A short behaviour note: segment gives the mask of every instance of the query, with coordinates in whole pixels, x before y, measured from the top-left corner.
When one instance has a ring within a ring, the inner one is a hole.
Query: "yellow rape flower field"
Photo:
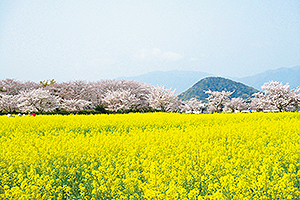
[[[9,118],[5,116],[0,116],[0,199],[300,199],[300,113],[256,113],[224,114],[207,114],[148,113],[144,114],[100,115],[41,116]]]

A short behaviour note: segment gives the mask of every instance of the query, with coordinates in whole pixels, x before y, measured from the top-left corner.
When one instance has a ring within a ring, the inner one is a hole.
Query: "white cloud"
[[[157,48],[152,48],[154,49],[142,49],[137,52],[134,57],[138,59],[138,60],[147,61],[167,61],[167,62],[171,61],[175,61],[183,59],[184,56],[180,54],[172,52],[167,52]]]

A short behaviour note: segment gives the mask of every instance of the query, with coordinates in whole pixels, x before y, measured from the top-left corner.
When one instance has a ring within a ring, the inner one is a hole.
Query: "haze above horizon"
[[[282,67],[300,66],[300,1],[294,0],[261,1],[257,0],[233,1],[228,0],[222,1],[218,0],[206,1],[202,0],[180,1],[141,1],[135,0],[113,1],[72,1],[20,0],[0,1],[0,79],[13,78],[20,80],[28,80],[39,81],[53,78],[58,81],[113,79],[119,77],[135,76],[155,71],[181,70],[186,71],[200,71],[220,76],[235,77],[243,77]]]

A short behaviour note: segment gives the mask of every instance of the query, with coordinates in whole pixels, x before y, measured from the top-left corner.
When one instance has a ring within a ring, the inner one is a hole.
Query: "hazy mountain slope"
[[[116,79],[118,79],[133,80],[150,84],[155,86],[159,85],[163,85],[167,88],[177,89],[176,90],[176,94],[179,94],[184,91],[191,87],[194,84],[201,79],[208,76],[212,75],[204,72],[194,71],[182,71],[174,70],[172,71],[156,71],[141,75],[132,77],[120,77]]]
[[[187,90],[200,80],[205,77],[211,76],[213,75],[204,72],[194,71],[184,71],[175,70],[171,71],[156,71],[144,74],[138,76],[128,77],[120,77],[116,79],[135,80],[141,82],[147,83],[155,86],[159,85],[163,85],[168,88],[177,89],[176,94],[179,94]],[[300,86],[300,65],[292,68],[281,68],[274,70],[270,70],[251,76],[244,77],[240,78],[229,78],[231,79],[245,84],[253,87],[260,90],[262,85],[267,82],[271,80],[282,82],[284,84],[289,83],[292,89]]]
[[[192,98],[196,98],[199,100],[205,101],[208,96],[204,91],[210,90],[215,91],[236,91],[229,97],[234,98],[239,97],[246,98],[250,98],[253,93],[258,92],[257,90],[244,84],[239,82],[233,81],[232,80],[220,77],[207,77],[202,79],[186,91],[184,92],[179,95],[179,99],[183,100],[187,100]]]
[[[289,68],[281,68],[274,70],[270,70],[251,76],[240,78],[234,79],[251,86],[257,89],[261,89],[261,86],[265,83],[271,81],[271,80],[281,82],[284,84],[289,83],[292,89],[293,88],[300,86],[300,66],[295,66],[297,67]]]

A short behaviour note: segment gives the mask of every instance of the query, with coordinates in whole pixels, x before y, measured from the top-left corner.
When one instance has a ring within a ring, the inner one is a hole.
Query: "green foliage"
[[[52,111],[34,111],[30,113],[35,113],[38,115],[80,115],[107,114],[116,114],[139,113],[162,112],[161,111],[151,108],[144,108],[144,107],[128,109],[127,110],[123,109],[121,109],[115,112],[108,110],[106,110],[105,104],[99,104],[101,105],[97,105],[94,109],[87,110],[73,111],[68,111],[65,109],[58,108]],[[2,115],[6,115],[9,113],[15,115],[20,114],[18,113],[24,114],[24,112],[19,111],[15,110],[17,111],[10,112],[4,111],[0,111],[0,116]]]
[[[104,104],[100,104],[96,106],[95,106],[94,110],[101,113],[109,113],[108,109],[107,111],[106,108],[107,106]]]
[[[4,87],[0,87],[0,92],[6,92],[6,91]]]
[[[209,90],[214,91],[234,91],[234,93],[229,97],[231,98],[235,98],[240,97],[244,99],[246,99],[250,98],[252,94],[257,92],[259,91],[255,89],[244,84],[220,77],[208,77],[203,79],[202,79],[186,91],[182,93],[177,97],[182,100],[188,100],[192,98],[195,98],[199,100],[206,101],[206,98],[208,98],[208,94],[205,94],[205,91]]]
[[[43,87],[48,87],[46,86],[52,85],[57,82],[53,79],[49,80],[46,80],[40,81],[40,85]]]

